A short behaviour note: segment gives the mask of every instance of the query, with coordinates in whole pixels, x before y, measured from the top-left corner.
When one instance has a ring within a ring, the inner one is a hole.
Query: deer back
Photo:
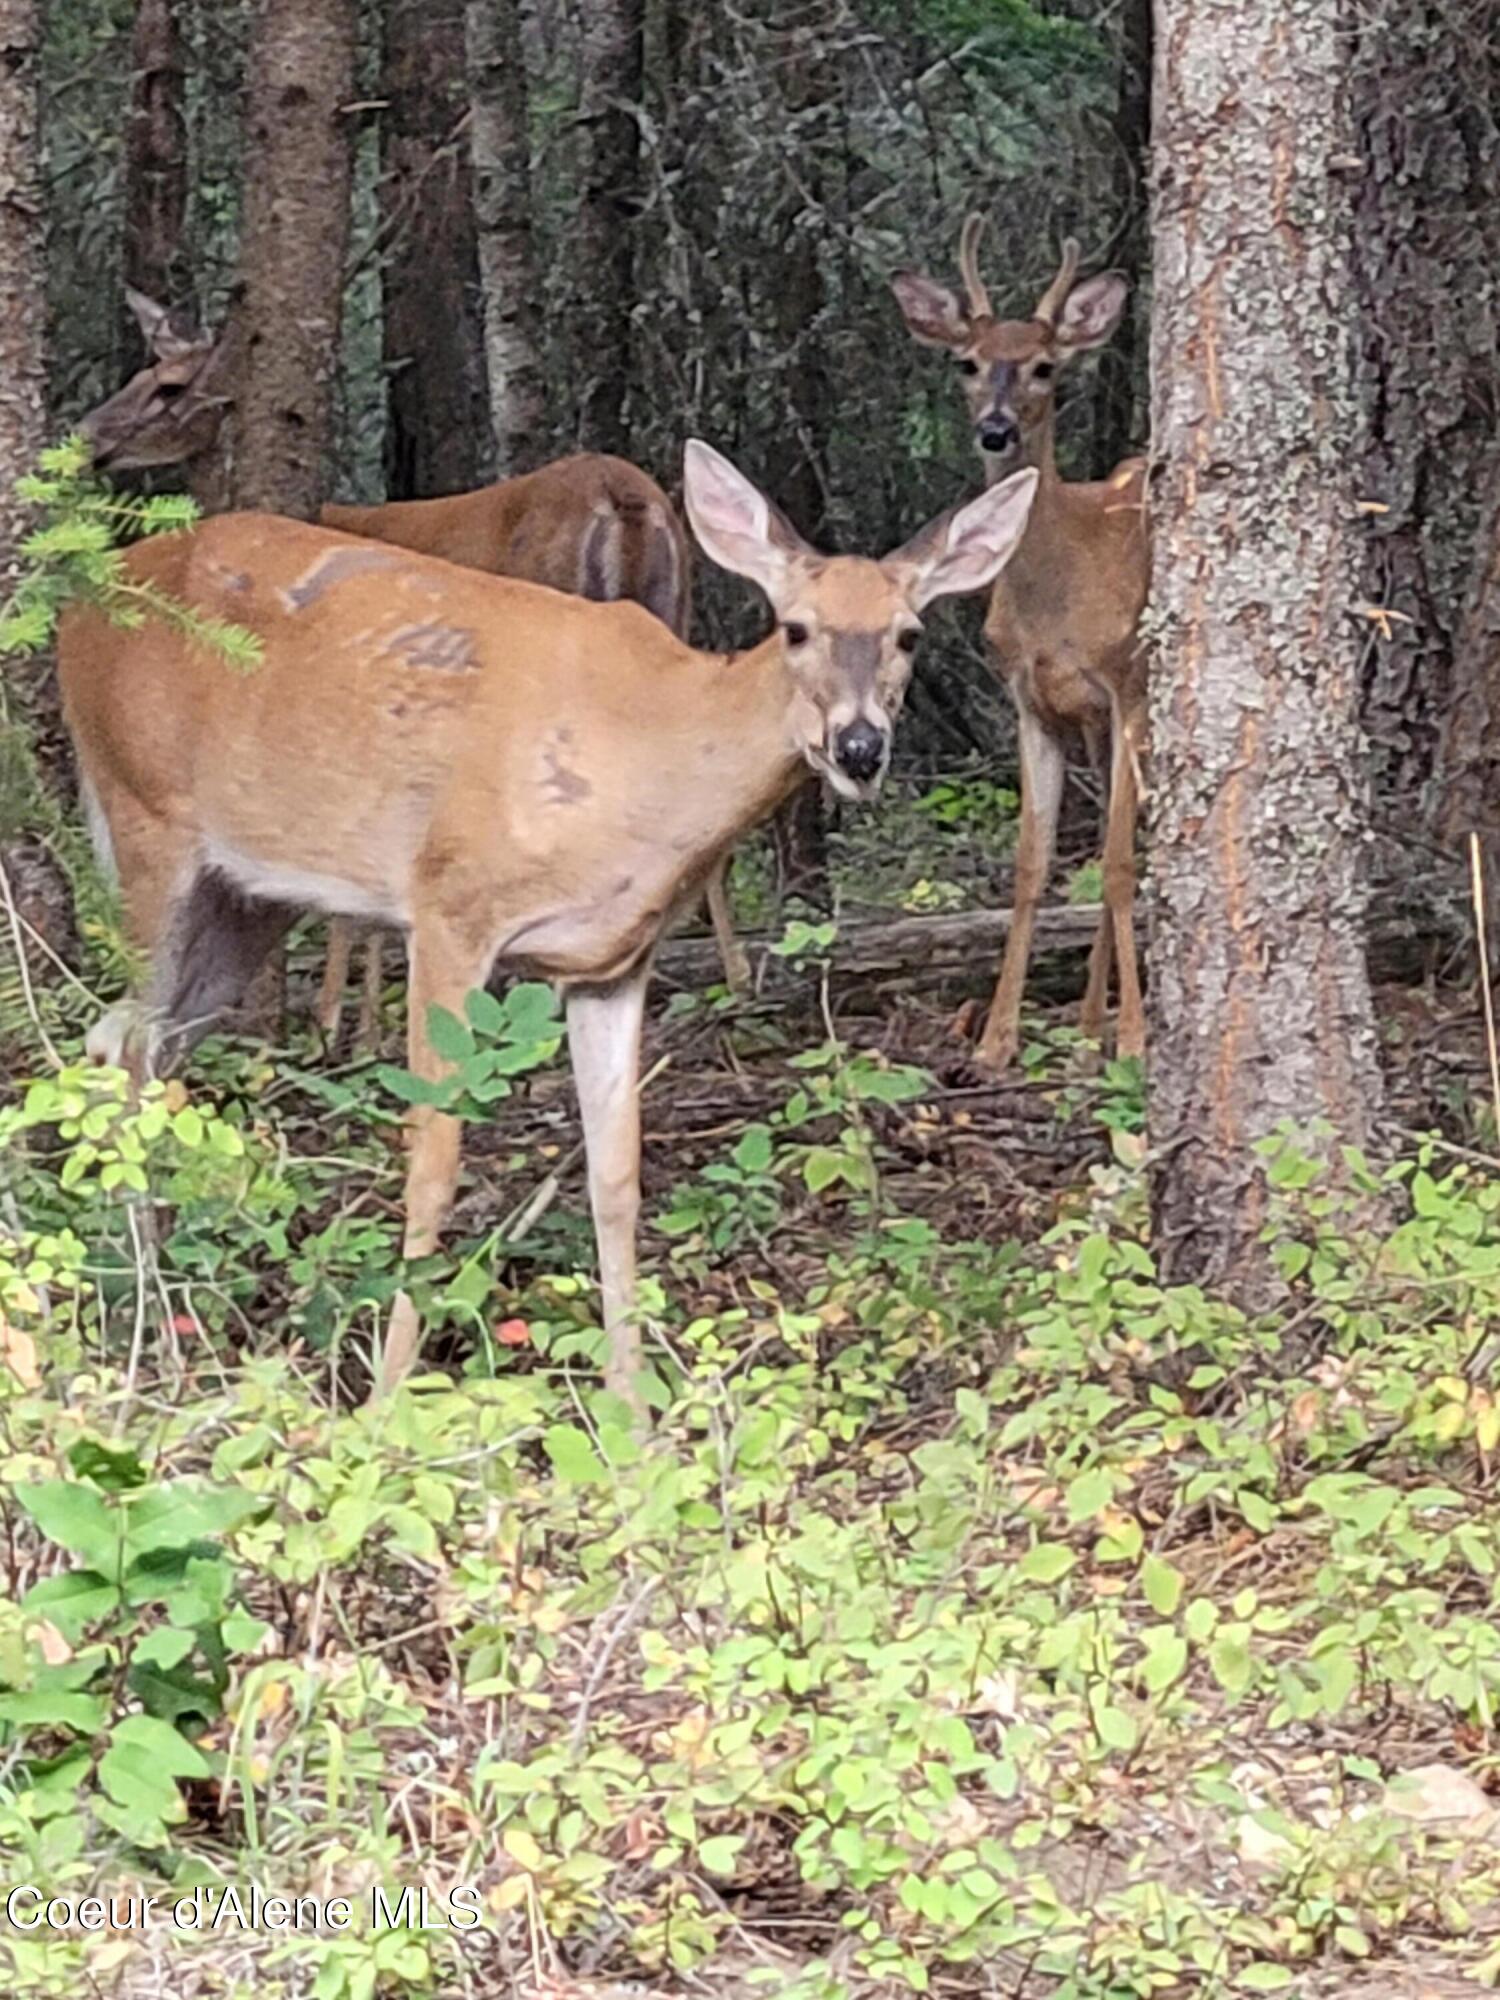
[[[691,553],[687,536],[666,494],[650,477],[623,459],[602,454],[579,454],[470,493],[370,507],[328,506],[321,517],[327,526],[439,556],[448,561],[601,602],[627,599],[641,604],[681,637],[686,635],[690,614]]]

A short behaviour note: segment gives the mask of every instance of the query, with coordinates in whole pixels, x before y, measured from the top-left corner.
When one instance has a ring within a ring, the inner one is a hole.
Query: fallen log
[[[977,994],[992,987],[1013,913],[1007,908],[845,922],[840,927],[830,955],[835,982],[880,987],[897,982],[909,990],[968,987]],[[1369,925],[1372,969],[1378,979],[1421,977],[1431,947],[1463,941],[1462,924],[1455,938],[1455,913],[1436,897],[1420,908],[1400,907],[1395,898],[1380,897]],[[1077,955],[1091,946],[1101,914],[1098,904],[1045,905],[1036,917],[1033,946],[1037,991],[1058,997],[1077,996],[1083,970],[1072,962],[1046,966],[1048,955]],[[684,990],[699,990],[722,981],[721,961],[712,938],[689,935],[670,938],[656,956],[658,979]],[[784,933],[764,931],[741,934],[751,964],[754,991],[769,995],[807,985],[808,972],[772,950]]]

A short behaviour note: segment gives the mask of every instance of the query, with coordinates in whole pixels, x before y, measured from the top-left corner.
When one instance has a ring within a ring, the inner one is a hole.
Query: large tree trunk
[[[1360,851],[1365,819],[1357,720],[1357,564],[1350,468],[1353,439],[1347,42],[1342,0],[1299,0],[1291,29],[1279,10],[1228,7],[1219,0],[1158,0],[1155,113],[1154,447],[1161,469],[1154,497],[1154,789],[1151,1120],[1154,1229],[1165,1275],[1221,1285],[1252,1306],[1273,1288],[1259,1233],[1266,1217],[1266,1173],[1255,1147],[1282,1124],[1327,1120],[1342,1141],[1366,1142],[1380,1101],[1376,1035],[1366,963]]]
[[[1491,0],[1382,0],[1362,14],[1353,42],[1356,137],[1355,265],[1360,331],[1358,398],[1365,422],[1358,497],[1365,505],[1367,548],[1362,594],[1369,611],[1362,672],[1362,713],[1392,821],[1406,827],[1427,798],[1455,664],[1455,650],[1500,398],[1494,293],[1482,276],[1500,268],[1500,52]]]
[[[43,214],[38,162],[38,80],[39,10],[35,0],[0,0],[0,525],[0,594],[6,593],[15,581],[16,546],[27,525],[27,509],[13,497],[14,480],[30,469],[46,437],[45,311],[46,289]]]
[[[352,99],[357,0],[258,0],[249,56],[239,314],[243,347],[231,478],[233,504],[311,520],[327,496],[333,431],[333,401],[349,223],[350,147],[345,108]]]
[[[583,0],[583,79],[578,121],[581,136],[580,203],[568,259],[576,275],[582,393],[577,424],[581,444],[592,451],[627,451],[626,403],[631,363],[631,317],[634,304],[635,220],[639,202],[640,145],[637,119],[643,75],[643,0]]]
[[[192,276],[184,268],[184,235],[188,190],[187,138],[184,107],[186,67],[176,0],[138,0],[131,45],[131,102],[125,152],[124,274],[128,285],[169,304]]]
[[[539,295],[531,216],[528,93],[518,0],[469,0],[466,9],[467,76],[471,111],[471,144],[490,414],[498,470],[507,475],[533,469],[545,457],[545,385],[538,343]]]
[[[383,81],[381,206],[388,247],[382,273],[384,348],[389,384],[385,458],[387,494],[392,499],[421,498],[473,488],[489,473],[476,237],[464,111],[464,0],[386,0]]]

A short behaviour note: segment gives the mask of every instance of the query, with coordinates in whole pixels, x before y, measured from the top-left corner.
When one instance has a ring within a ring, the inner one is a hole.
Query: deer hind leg
[[[1138,804],[1138,784],[1134,750],[1129,726],[1117,711],[1113,736],[1109,812],[1104,855],[1104,913],[1112,924],[1119,979],[1119,1008],[1117,1026],[1117,1050],[1121,1057],[1143,1057],[1145,1052],[1144,1014],[1134,934],[1134,905],[1136,889],[1135,839]]]
[[[408,1064],[414,1075],[437,1082],[450,1068],[432,1047],[428,1032],[429,1011],[435,1004],[462,1018],[466,994],[485,981],[491,958],[445,920],[437,919],[413,925],[409,948]],[[460,1164],[461,1126],[457,1119],[430,1106],[414,1106],[409,1119],[403,1256],[410,1261],[435,1251],[453,1201]],[[397,1294],[371,1399],[389,1394],[412,1368],[420,1345],[420,1321],[408,1293]]]
[[[1018,737],[1021,766],[1021,823],[1017,851],[1012,916],[1000,973],[978,1051],[981,1066],[999,1072],[1014,1060],[1019,1042],[1020,1013],[1036,913],[1045,891],[1054,850],[1065,768],[1063,750],[1030,710],[1018,709]]]
[[[1107,1009],[1110,977],[1113,964],[1114,926],[1109,906],[1101,897],[1100,917],[1091,948],[1086,989],[1080,1015],[1080,1032],[1092,1042],[1102,1040]],[[1108,731],[1086,725],[1085,741],[1091,766],[1105,788],[1104,818],[1107,828],[1109,807]]]
[[[706,902],[727,985],[736,995],[748,991],[751,983],[751,969],[747,954],[735,931],[727,893],[727,875],[732,856],[725,854],[715,865],[706,885]]]
[[[355,1049],[358,1054],[373,1054],[379,1043],[381,1012],[384,990],[384,932],[376,926],[366,933],[364,967],[360,1006],[356,1024]]]
[[[636,1235],[640,1198],[640,1150],[639,1063],[641,1034],[649,967],[642,967],[608,988],[577,988],[568,993],[567,1010],[569,1044],[587,1152],[589,1187],[600,1264],[604,1322],[607,1338],[606,1385],[626,1402],[640,1423],[646,1417],[640,1384],[642,1357],[640,1331],[635,1319]]]
[[[354,938],[354,924],[349,918],[335,917],[329,920],[325,966],[315,1010],[316,1021],[326,1040],[331,1044],[337,1037],[348,978]]]

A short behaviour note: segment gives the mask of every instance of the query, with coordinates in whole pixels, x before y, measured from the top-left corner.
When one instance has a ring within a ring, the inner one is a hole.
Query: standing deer
[[[666,493],[648,476],[617,456],[579,454],[476,491],[433,499],[365,507],[329,504],[319,515],[324,525],[599,601],[634,599],[685,639],[690,619],[692,549]],[[82,421],[98,469],[119,471],[186,464],[195,497],[208,513],[222,512],[227,484],[220,438],[238,370],[238,343],[232,326],[216,337],[129,287],[126,298],[152,353],[152,362]],[[749,964],[732,926],[725,882],[727,856],[707,882],[707,904],[726,979],[736,991],[749,985]],[[326,1035],[336,1033],[350,962],[354,929],[341,918],[330,926],[328,958],[315,1014]],[[357,1044],[372,1041],[381,991],[382,944],[376,931],[369,939]]]
[[[1138,760],[1146,732],[1146,671],[1137,632],[1149,585],[1149,546],[1144,514],[1144,460],[1126,460],[1103,482],[1065,482],[1057,471],[1054,448],[1054,402],[1058,370],[1078,355],[1106,343],[1118,324],[1128,290],[1123,276],[1108,272],[1077,282],[1079,245],[1069,238],[1058,271],[1027,321],[997,320],[977,268],[977,250],[984,218],[971,214],[962,228],[959,259],[965,300],[930,278],[901,272],[892,284],[909,330],[922,343],[947,349],[957,359],[988,481],[1024,464],[1038,472],[1037,494],[1020,547],[995,586],[985,628],[995,669],[1016,704],[1021,774],[1021,814],[1011,928],[979,1049],[980,1063],[997,1072],[1012,1063],[1018,1048],[1020,1010],[1035,920],[1053,858],[1068,738],[1081,732],[1096,763],[1106,741],[1110,750],[1101,922],[1093,948],[1080,1025],[1094,1038],[1103,1031],[1113,950],[1119,976],[1118,1047],[1122,1055],[1144,1054],[1144,1023],[1133,927]]]
[[[409,1067],[429,1080],[446,1072],[428,1033],[434,1005],[456,1012],[501,963],[563,984],[600,1261],[610,1386],[639,1409],[640,1335],[632,1319],[639,1184],[639,1045],[649,964],[658,939],[729,848],[813,770],[849,801],[873,797],[883,778],[925,606],[936,597],[986,588],[1021,538],[1038,477],[1024,471],[938,519],[885,560],[821,557],[722,456],[693,440],[685,459],[686,510],[703,551],[765,592],[778,626],[758,647],[734,657],[697,653],[636,603],[598,604],[275,516],[230,514],[129,550],[127,572],[198,612],[249,628],[265,648],[257,670],[231,674],[160,620],[122,631],[91,607],[69,611],[59,632],[59,677],[91,821],[119,873],[131,935],[151,956],[149,989],[96,1027],[90,1051],[139,1075],[184,1050],[240,993],[299,905],[403,926],[409,939]],[[412,1113],[403,1254],[413,1260],[434,1250],[457,1185],[461,1128],[455,1118],[421,1106]],[[379,1380],[389,1386],[411,1365],[420,1330],[405,1293],[391,1316]]]

